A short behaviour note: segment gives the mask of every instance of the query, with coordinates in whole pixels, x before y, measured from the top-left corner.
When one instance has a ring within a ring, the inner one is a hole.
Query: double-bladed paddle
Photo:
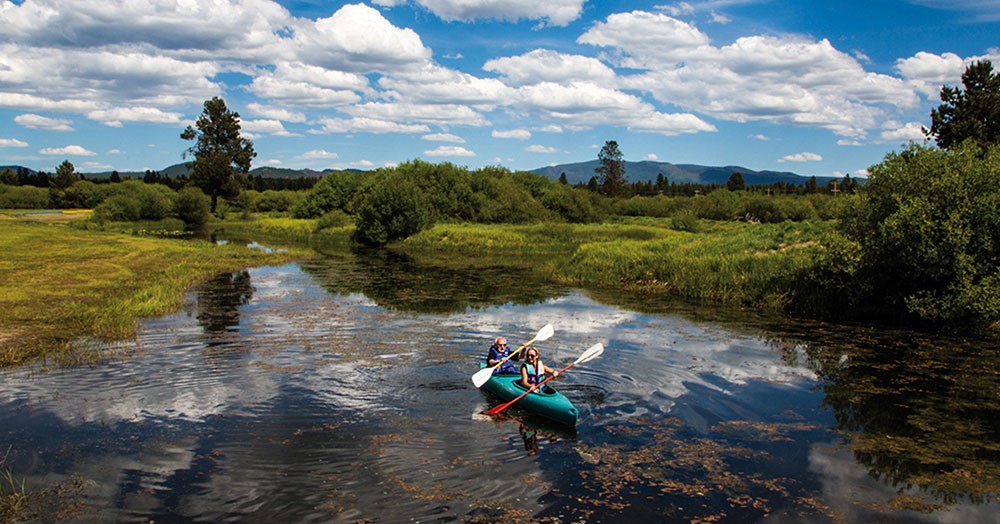
[[[543,341],[549,338],[554,334],[554,330],[551,324],[548,324],[539,331],[533,339],[523,344],[516,350],[512,352],[498,363],[491,367],[486,367],[475,373],[472,377],[472,381],[477,388],[481,387],[489,380],[492,375],[494,370],[523,349],[529,345],[537,341]]]
[[[498,405],[486,411],[485,415],[495,415],[499,414],[511,406],[530,393],[538,389],[554,377],[554,375],[535,385],[511,401]],[[561,374],[577,364],[589,361],[603,353],[604,349],[603,344],[599,343],[593,346],[586,351],[575,361],[557,372]]]

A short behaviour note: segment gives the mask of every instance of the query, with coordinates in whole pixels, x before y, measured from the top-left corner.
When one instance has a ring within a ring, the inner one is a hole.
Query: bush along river
[[[614,291],[572,289],[537,280],[528,269],[484,265],[459,269],[417,264],[401,254],[333,252],[299,263],[221,275],[189,293],[182,311],[146,321],[135,341],[92,348],[107,355],[93,365],[52,370],[42,365],[0,371],[0,446],[4,449],[0,494],[20,493],[19,518],[40,522],[585,522],[1000,522],[1000,352],[994,343],[867,327],[804,322],[730,309],[695,306]],[[549,366],[561,369],[597,342],[607,348],[598,359],[576,366],[552,383],[578,407],[581,418],[575,428],[559,427],[512,408],[501,419],[483,416],[491,401],[470,380],[493,338],[501,334],[517,346],[550,322],[556,335],[537,345]]]

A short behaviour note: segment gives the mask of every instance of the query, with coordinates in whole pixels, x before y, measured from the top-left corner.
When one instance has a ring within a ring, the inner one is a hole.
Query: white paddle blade
[[[492,375],[494,367],[486,367],[476,372],[472,377],[472,381],[476,388],[482,387],[485,383],[489,381]]]
[[[554,327],[550,324],[546,324],[537,334],[533,341],[543,341],[548,339],[552,337],[554,333]]]
[[[604,349],[603,345],[601,343],[597,343],[582,354],[575,362],[577,364],[589,361],[595,358],[603,353]]]

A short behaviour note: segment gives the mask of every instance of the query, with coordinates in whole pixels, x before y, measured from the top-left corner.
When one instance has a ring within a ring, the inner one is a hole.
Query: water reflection
[[[418,261],[408,255],[383,249],[373,250],[357,250],[352,256],[341,252],[326,253],[340,261],[332,272],[328,259],[303,262],[302,269],[316,278],[320,285],[332,293],[342,294],[360,293],[384,308],[417,313],[451,313],[464,311],[468,308],[480,308],[508,304],[533,304],[565,292],[565,287],[542,279],[532,270],[532,260],[517,260],[497,261],[470,259],[461,260],[425,258]]]
[[[198,294],[197,299],[199,312],[197,318],[207,333],[222,333],[239,325],[239,311],[241,307],[249,303],[253,295],[253,289],[249,272],[244,270],[231,273],[223,273],[211,279],[204,286],[205,290],[211,287],[212,291]]]
[[[79,521],[183,521],[410,522],[416,520],[502,522],[573,521],[835,522],[840,521],[996,521],[997,408],[999,355],[988,345],[815,324],[598,291],[568,290],[504,266],[463,267],[344,251],[305,262],[223,275],[191,293],[181,312],[148,321],[124,358],[74,370],[5,370],[0,391],[0,449],[12,444],[11,462],[32,488],[84,477],[83,508],[69,515]],[[560,368],[598,341],[608,348],[600,358],[560,376],[557,387],[581,410],[580,424],[569,434],[522,415],[506,420],[482,418],[488,400],[469,381],[490,340],[499,332],[521,343],[550,321],[557,334],[542,346],[550,365]]]
[[[811,350],[823,379],[824,403],[832,407],[839,428],[848,437],[855,459],[867,468],[870,475],[905,493],[910,486],[918,486],[945,504],[953,504],[966,498],[976,503],[990,501],[1000,490],[1000,350],[988,344],[957,340],[941,341],[906,333],[895,333],[893,337],[871,336],[846,346]],[[923,503],[900,498],[896,503]]]

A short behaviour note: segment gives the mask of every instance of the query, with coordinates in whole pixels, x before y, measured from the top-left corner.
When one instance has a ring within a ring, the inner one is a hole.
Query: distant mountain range
[[[757,171],[739,166],[724,166],[718,167],[689,164],[673,164],[666,162],[645,161],[633,162],[625,161],[626,175],[628,182],[655,181],[660,173],[671,183],[680,183],[724,185],[733,173],[739,172],[747,185],[763,185],[781,182],[793,185],[804,185],[809,177],[790,172],[768,171]],[[596,159],[591,161],[550,166],[535,169],[530,171],[557,181],[564,172],[568,182],[572,184],[585,184],[596,175],[595,169],[600,163]],[[269,178],[291,179],[303,177],[320,178],[332,170],[291,169],[270,167],[259,167],[250,171],[251,176]],[[186,162],[168,166],[157,173],[173,178],[190,175],[190,163]],[[98,179],[107,178],[112,174],[108,172],[84,173],[85,178]],[[120,177],[142,178],[146,172],[123,172],[119,172]],[[816,177],[818,184],[822,186],[838,177]],[[0,166],[0,171],[9,168],[16,172],[20,166]],[[36,171],[28,169],[32,174]]]
[[[630,182],[655,181],[661,173],[669,182],[680,184],[688,183],[724,185],[735,172],[740,173],[747,185],[763,185],[781,182],[794,185],[803,185],[810,178],[792,172],[758,171],[739,166],[726,166],[718,167],[689,164],[675,164],[651,161],[631,162],[625,161],[626,178]],[[599,164],[598,159],[586,162],[557,165],[535,169],[534,172],[555,180],[565,173],[567,180],[570,184],[586,183],[597,174],[595,170]],[[818,185],[824,185],[837,177],[816,177]]]

